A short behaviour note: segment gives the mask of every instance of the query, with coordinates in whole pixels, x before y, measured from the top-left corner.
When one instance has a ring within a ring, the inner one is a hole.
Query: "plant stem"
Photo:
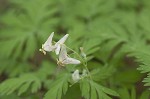
[[[87,64],[87,60],[84,60],[77,52],[70,48],[65,45],[65,47],[72,51],[73,52],[82,60],[83,64],[85,67],[85,68],[87,71],[90,77],[91,80],[92,78],[90,72],[88,69]]]

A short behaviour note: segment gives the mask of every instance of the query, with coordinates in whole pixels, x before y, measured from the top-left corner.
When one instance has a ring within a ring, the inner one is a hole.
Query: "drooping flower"
[[[55,48],[52,44],[52,39],[54,35],[54,32],[52,32],[44,44],[42,44],[42,49],[39,50],[44,53],[45,56],[47,50],[49,52],[55,50]]]
[[[79,70],[75,70],[72,74],[72,79],[74,82],[78,82],[81,78],[80,77]]]
[[[39,49],[39,51],[43,52],[45,56],[47,50],[47,52],[54,51],[55,51],[57,55],[59,54],[61,45],[62,44],[65,42],[69,35],[70,34],[67,34],[63,37],[54,45],[52,43],[52,39],[54,35],[54,32],[52,32],[45,43],[43,44],[42,45],[42,49]]]
[[[63,45],[62,44],[59,56],[59,60],[58,60],[57,64],[61,66],[65,66],[67,64],[79,64],[82,63],[78,60],[74,58],[70,58],[67,54],[67,51],[65,46]]]
[[[55,45],[56,49],[55,51],[56,55],[58,55],[60,51],[61,47],[61,45],[65,42],[69,35],[70,34],[67,34],[59,40]]]

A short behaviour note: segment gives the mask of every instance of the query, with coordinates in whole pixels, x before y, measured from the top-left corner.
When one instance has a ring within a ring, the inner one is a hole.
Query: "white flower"
[[[67,34],[59,40],[55,45],[56,49],[55,51],[56,55],[58,55],[60,51],[61,47],[61,45],[65,42],[69,35],[70,34]]]
[[[79,70],[75,70],[73,74],[72,72],[72,80],[75,82],[77,82],[81,79],[79,74]]]
[[[63,66],[66,64],[78,64],[82,63],[78,60],[73,58],[68,57],[67,54],[66,48],[63,44],[61,47],[60,55],[59,53],[59,59],[57,63],[58,65]]]
[[[43,45],[42,43],[42,49],[39,50],[44,53],[45,56],[46,52],[47,51],[52,51],[56,48],[52,45],[52,39],[54,35],[54,33],[53,31],[47,40]]]
[[[60,45],[64,43],[68,37],[70,35],[68,34],[67,34],[63,37],[54,45],[52,45],[52,39],[54,35],[54,32],[52,32],[46,42],[42,45],[42,49],[39,49],[39,51],[43,52],[45,56],[47,50],[48,52],[52,51],[55,51],[58,56],[60,49]]]

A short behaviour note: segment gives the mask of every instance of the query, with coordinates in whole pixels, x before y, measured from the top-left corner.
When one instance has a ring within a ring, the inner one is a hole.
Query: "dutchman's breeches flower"
[[[56,55],[58,55],[60,51],[62,43],[63,45],[64,43],[68,37],[70,35],[68,34],[67,34],[63,37],[57,42],[56,43],[55,45],[52,44],[52,40],[54,35],[54,32],[52,32],[46,42],[42,45],[42,49],[39,49],[39,51],[43,52],[45,56],[47,50],[47,52],[55,51],[56,53]]]
[[[81,79],[79,74],[79,70],[75,70],[72,74],[72,80],[75,82],[77,82]]]
[[[59,55],[59,59],[57,60],[57,64],[61,66],[65,66],[67,64],[78,64],[82,63],[78,60],[73,58],[68,57],[66,48],[64,44],[64,43],[68,37],[70,35],[68,34],[67,34],[63,37],[57,42],[56,42],[54,46],[52,43],[52,39],[54,35],[54,32],[52,32],[46,42],[42,45],[42,49],[39,50],[44,53],[45,56],[47,50],[47,52],[54,51],[55,51],[56,55]]]
[[[78,60],[77,59],[68,57],[67,52],[65,45],[62,45],[61,48],[59,56],[59,59],[57,63],[59,64],[57,65],[65,66],[63,65],[70,64],[78,64],[82,63]]]
[[[58,55],[60,51],[61,47],[61,45],[63,45],[67,38],[68,38],[69,34],[67,34],[59,40],[55,45],[55,49],[56,47],[55,51],[56,55]]]

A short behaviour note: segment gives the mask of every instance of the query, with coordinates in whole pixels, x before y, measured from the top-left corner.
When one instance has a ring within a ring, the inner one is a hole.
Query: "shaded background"
[[[35,72],[39,78],[32,78],[30,74],[26,77],[33,82],[37,82],[36,85],[41,88],[33,89],[29,89],[19,96],[17,96],[17,91],[18,93],[20,87],[13,92],[8,96],[4,94],[5,95],[0,96],[0,99],[40,99],[46,91],[47,92],[49,84],[51,81],[48,77],[51,75],[57,66],[56,64],[55,55],[51,54],[44,56],[39,50],[51,32],[55,31],[55,36],[54,38],[56,41],[64,35],[69,32],[70,36],[67,42],[66,42],[68,46],[78,51],[80,46],[83,46],[85,52],[90,59],[88,67],[92,70],[95,68],[100,68],[100,74],[95,79],[107,86],[116,90],[120,94],[120,98],[115,97],[112,99],[148,99],[149,95],[147,89],[142,82],[143,78],[147,75],[141,74],[137,70],[139,63],[135,63],[135,58],[127,56],[127,53],[137,48],[141,49],[142,42],[149,42],[150,38],[150,0],[74,0],[76,1],[70,0],[0,0],[0,83],[10,78],[18,77],[23,74]],[[64,96],[64,99],[81,99],[81,95],[79,91],[79,86],[74,86],[76,87],[70,88],[66,96]]]

